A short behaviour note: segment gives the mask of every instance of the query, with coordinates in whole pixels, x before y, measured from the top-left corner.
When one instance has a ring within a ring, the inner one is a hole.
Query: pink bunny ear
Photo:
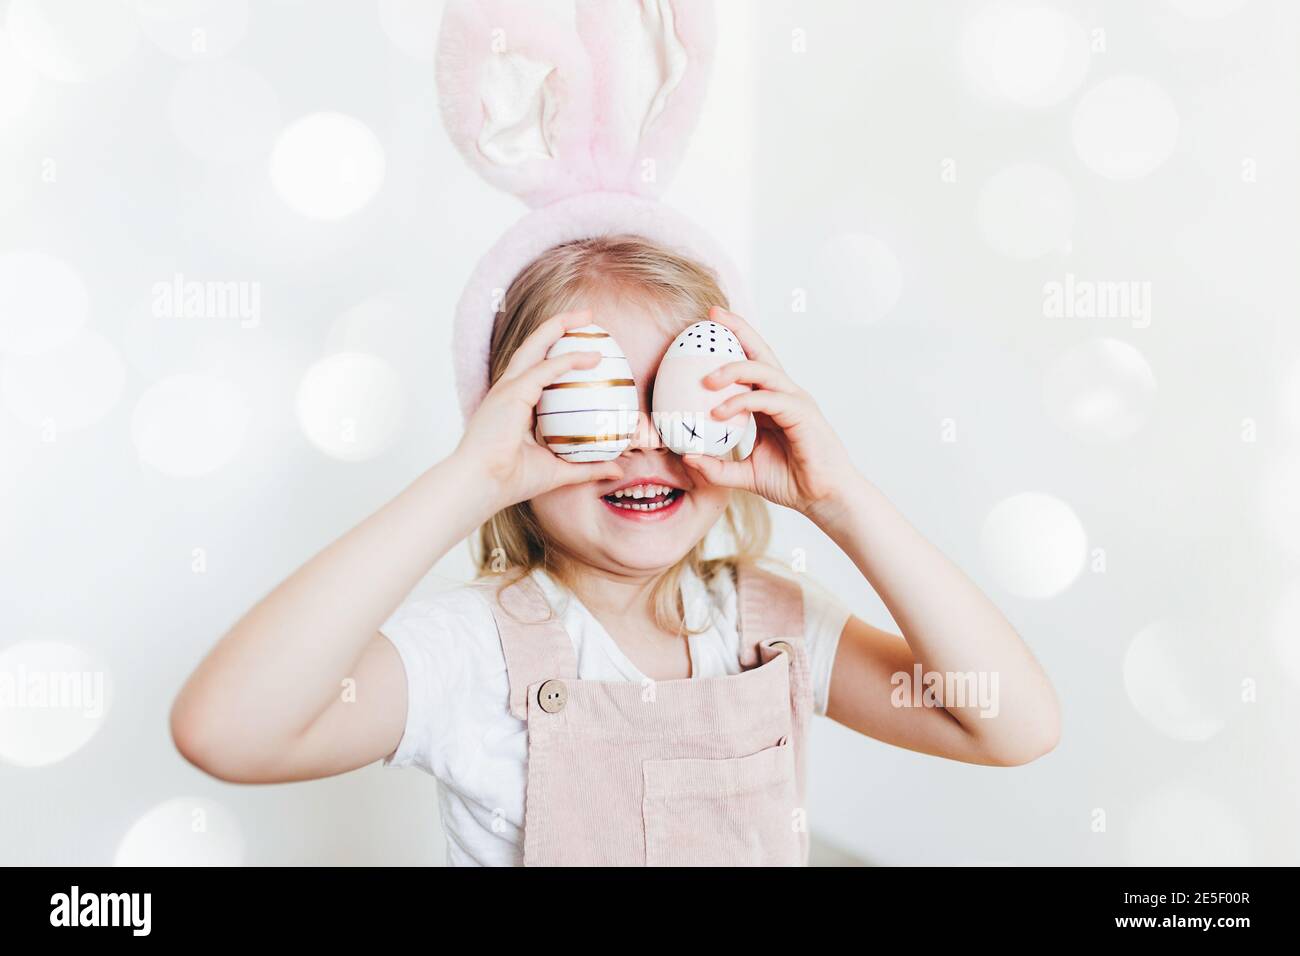
[[[467,161],[490,183],[516,195],[532,206],[599,187],[589,149],[593,123],[592,77],[587,50],[579,39],[573,15],[554,3],[523,3],[513,0],[450,0],[445,9],[440,31],[436,70],[442,117],[450,137]]]
[[[488,181],[536,207],[506,232],[475,268],[457,306],[451,343],[461,412],[468,420],[487,391],[491,335],[504,293],[522,269],[550,247],[579,238],[634,233],[712,266],[733,309],[749,314],[741,276],[712,239],[692,221],[654,199],[671,179],[699,116],[712,64],[716,30],[712,0],[448,0],[442,23],[436,68],[443,118],[449,134],[464,157]]]
[[[580,193],[601,190],[657,196],[671,179],[698,118],[711,66],[716,30],[712,0],[548,0],[540,3],[517,0],[449,0],[442,20],[436,69],[444,125],[461,154],[489,182],[536,206]]]
[[[672,178],[696,124],[707,88],[716,44],[716,24],[713,0],[576,0],[577,29],[590,54],[594,84],[592,156],[602,188],[657,196]]]

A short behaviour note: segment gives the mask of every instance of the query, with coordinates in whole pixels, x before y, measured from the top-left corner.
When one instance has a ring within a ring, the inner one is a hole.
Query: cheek
[[[581,526],[581,521],[574,521],[575,516],[584,515],[584,509],[596,501],[595,486],[577,485],[561,487],[531,499],[532,510],[545,533],[559,540],[572,538],[575,528]]]
[[[715,517],[720,515],[725,510],[731,499],[731,490],[711,485],[698,485],[691,493],[695,500],[696,507],[702,512]]]

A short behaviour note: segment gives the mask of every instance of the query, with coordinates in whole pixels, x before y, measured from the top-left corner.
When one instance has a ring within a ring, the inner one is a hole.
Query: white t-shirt
[[[403,738],[385,766],[417,766],[437,777],[441,818],[448,845],[447,865],[521,865],[527,752],[527,724],[509,713],[506,663],[487,597],[476,588],[461,586],[427,597],[407,600],[381,627],[381,632],[395,645],[403,661],[408,683],[408,715]],[[687,568],[682,577],[681,592],[688,626],[708,629],[688,636],[693,678],[740,673],[736,586],[731,574],[718,573],[707,583]],[[574,644],[579,679],[644,681],[644,677],[578,598],[543,571],[536,569],[532,574]],[[825,715],[831,671],[839,637],[850,612],[800,577],[804,598],[806,646],[809,654],[815,712]]]

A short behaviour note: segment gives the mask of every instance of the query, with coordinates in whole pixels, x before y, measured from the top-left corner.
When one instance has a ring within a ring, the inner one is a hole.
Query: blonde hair
[[[548,249],[521,272],[508,288],[493,328],[489,362],[489,384],[495,384],[522,342],[547,318],[572,308],[580,297],[598,294],[642,296],[672,318],[705,316],[711,306],[728,306],[715,274],[707,268],[639,236],[623,234],[570,241]],[[652,589],[651,600],[657,627],[688,634],[678,585],[686,567],[707,581],[721,568],[759,562],[769,546],[772,528],[764,500],[748,492],[733,491],[721,521],[735,547],[732,555],[705,558],[706,535],[681,561],[661,574]],[[480,528],[474,559],[480,576],[515,570],[501,587],[505,588],[538,567],[572,590],[577,572],[546,536],[528,500],[499,511]]]

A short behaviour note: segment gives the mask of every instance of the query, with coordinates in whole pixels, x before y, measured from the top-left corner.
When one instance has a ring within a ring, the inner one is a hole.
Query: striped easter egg
[[[603,357],[593,368],[572,370],[544,388],[537,410],[538,436],[554,454],[573,462],[605,461],[616,458],[625,451],[635,433],[639,407],[637,392],[628,360],[613,337],[601,327],[594,324],[566,331],[548,352],[548,358],[576,351],[599,351]]]

